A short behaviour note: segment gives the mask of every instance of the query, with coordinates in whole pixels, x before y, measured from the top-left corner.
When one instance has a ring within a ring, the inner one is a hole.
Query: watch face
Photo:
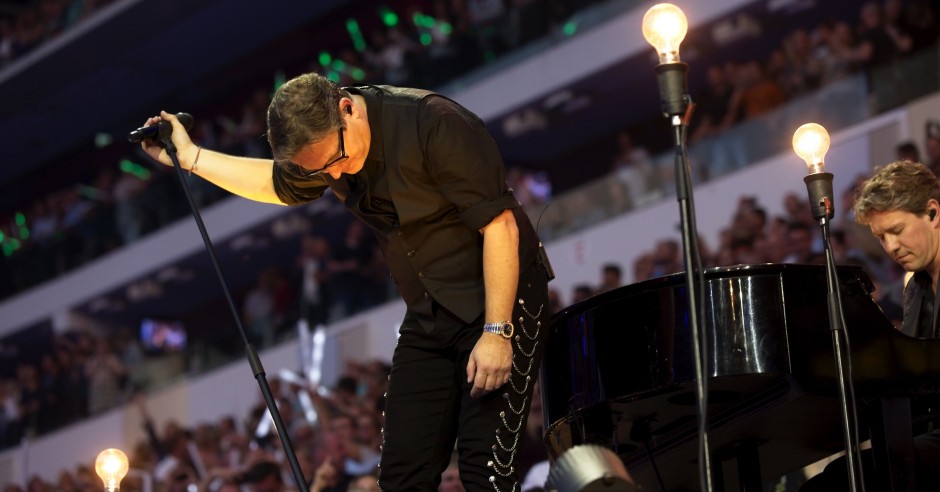
[[[506,338],[509,338],[513,336],[514,330],[513,324],[509,322],[505,323],[501,326],[501,335]]]

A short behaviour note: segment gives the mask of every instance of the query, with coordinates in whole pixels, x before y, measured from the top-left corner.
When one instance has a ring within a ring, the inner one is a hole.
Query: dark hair
[[[832,239],[834,239],[836,243],[843,244],[846,242],[846,235],[844,230],[840,229],[832,229],[830,234]]]
[[[240,475],[239,480],[242,483],[255,483],[271,476],[276,477],[280,482],[281,478],[280,469],[276,463],[267,460],[263,460],[256,463]]]
[[[810,232],[812,231],[811,227],[806,223],[798,220],[794,220],[787,223],[787,231],[806,231]]]
[[[910,141],[899,143],[896,147],[896,154],[899,159],[906,158],[912,158],[909,160],[919,161],[919,151],[915,143]]]
[[[730,242],[729,247],[732,251],[744,248],[749,249],[753,249],[755,241],[754,237],[751,235],[739,236],[741,235],[736,235],[732,237]]]
[[[578,295],[584,296],[585,297],[589,297],[593,295],[593,289],[590,285],[584,284],[579,284],[574,287],[574,292]]]
[[[276,91],[268,108],[267,119],[268,127],[267,136],[275,162],[280,165],[290,161],[306,145],[320,140],[344,125],[339,109],[339,101],[344,97],[349,97],[349,93],[338,87],[331,81],[316,73],[308,73],[289,80]]]
[[[352,393],[356,393],[358,388],[358,383],[356,379],[350,376],[343,376],[338,380],[337,385],[337,390],[346,391]]]
[[[761,207],[759,207],[755,206],[751,211],[760,217],[762,221],[766,223],[767,218],[767,214],[765,210]]]

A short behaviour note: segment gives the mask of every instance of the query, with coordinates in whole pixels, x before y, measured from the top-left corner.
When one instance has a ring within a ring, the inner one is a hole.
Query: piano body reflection
[[[707,269],[702,328],[707,334],[710,439],[717,490],[753,490],[763,480],[773,479],[843,449],[841,415],[827,310],[825,267],[808,265],[761,265]],[[619,455],[638,484],[649,490],[660,490],[655,472],[657,467],[667,490],[697,490],[699,486],[695,382],[684,273],[680,273],[623,287],[568,307],[554,316],[541,374],[547,445],[554,458],[578,443],[606,445]],[[871,436],[880,473],[878,478],[880,490],[907,490],[912,482],[909,397],[937,392],[940,387],[940,341],[914,339],[897,332],[871,297],[872,283],[860,267],[838,267],[862,437]]]

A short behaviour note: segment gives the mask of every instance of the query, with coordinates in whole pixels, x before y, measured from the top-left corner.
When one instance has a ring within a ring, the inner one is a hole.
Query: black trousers
[[[527,418],[551,315],[548,303],[547,276],[542,266],[536,262],[521,274],[514,309],[513,366],[510,381],[499,389],[477,398],[468,396],[472,385],[467,383],[466,369],[471,351],[482,333],[483,316],[468,325],[443,309],[434,308],[435,327],[429,334],[421,329],[403,329],[394,354],[386,402],[383,452],[380,465],[379,484],[383,491],[436,491],[443,471],[448,466],[456,442],[461,480],[468,491],[492,490],[506,492],[518,490],[518,475],[514,467],[515,456]]]

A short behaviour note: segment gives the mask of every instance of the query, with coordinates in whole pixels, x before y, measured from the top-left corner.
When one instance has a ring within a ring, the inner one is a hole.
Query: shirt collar
[[[365,100],[368,120],[371,136],[370,149],[364,164],[364,168],[368,174],[373,174],[381,170],[384,166],[384,149],[382,131],[382,103],[383,96],[382,92],[379,88],[369,85],[364,86],[348,87],[343,88],[352,94],[360,95]]]

